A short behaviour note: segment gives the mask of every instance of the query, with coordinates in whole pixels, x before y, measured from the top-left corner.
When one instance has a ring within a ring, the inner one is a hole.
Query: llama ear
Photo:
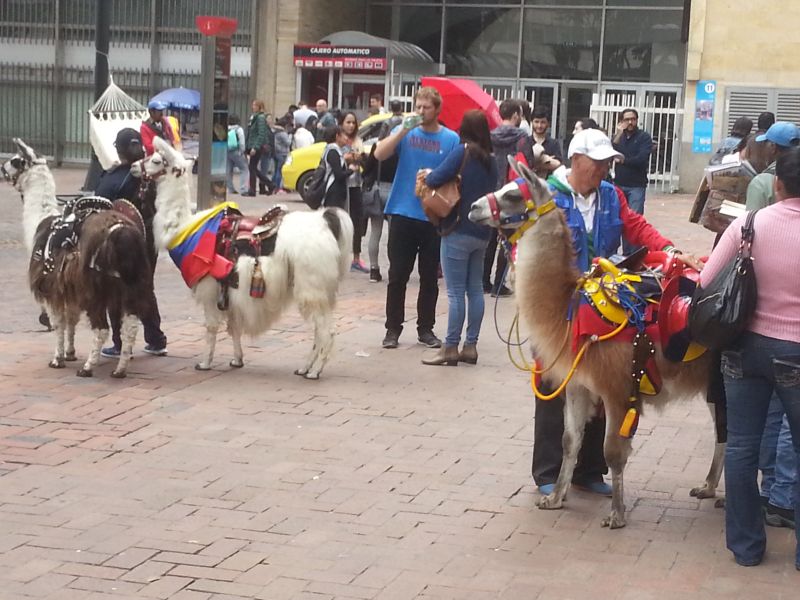
[[[517,162],[517,167],[515,170],[524,178],[529,182],[535,181],[536,177],[535,173],[525,164],[521,162]]]
[[[180,155],[177,152],[170,144],[160,137],[153,137],[153,144],[154,148],[169,165],[176,165],[178,161],[177,157]]]
[[[546,181],[534,174],[529,180],[528,188],[531,193],[534,202],[538,207],[544,204],[552,198],[552,193]]]
[[[13,138],[13,140],[16,145],[18,149],[20,154],[27,163],[34,163],[38,157],[33,149],[29,146],[20,138]]]

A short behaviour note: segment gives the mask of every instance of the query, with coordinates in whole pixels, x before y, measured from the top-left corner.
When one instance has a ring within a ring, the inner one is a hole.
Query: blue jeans
[[[646,187],[636,187],[618,186],[625,194],[630,209],[643,216],[644,212],[645,197]],[[623,254],[627,256],[633,253],[639,246],[631,244],[624,239],[623,240]]]
[[[243,154],[237,151],[228,151],[227,158],[227,187],[229,192],[237,192],[236,187],[234,185],[234,167],[239,168],[239,192],[244,193],[247,191],[248,171],[248,164]]]
[[[726,545],[733,553],[737,563],[744,565],[758,564],[762,560],[766,546],[766,537],[757,478],[760,447],[772,394],[776,393],[784,408],[792,436],[796,462],[800,456],[800,343],[779,340],[748,332],[744,334],[734,347],[722,354],[722,366],[728,405],[728,441],[725,458],[726,500]],[[800,496],[797,477],[795,481],[794,507],[795,513],[800,513]],[[795,550],[795,563],[800,566],[800,543]],[[800,530],[794,532],[800,542]]]
[[[482,281],[484,257],[488,241],[469,235],[455,232],[441,239],[441,264],[446,286],[449,306],[447,332],[444,345],[458,346],[466,316],[467,323],[465,343],[476,345],[484,313],[484,299]]]
[[[783,406],[777,395],[773,393],[770,401],[759,453],[759,469],[761,476],[760,493],[762,497],[769,499],[775,479],[778,440],[784,413]]]
[[[793,446],[793,440],[786,414],[782,420],[777,443],[776,459],[774,473],[774,482],[770,490],[769,499],[770,504],[777,507],[792,510],[795,505],[794,500],[798,476],[797,461]]]
[[[274,160],[274,171],[273,182],[278,190],[282,187],[282,174],[281,170],[286,160],[287,156],[275,156],[273,160]]]

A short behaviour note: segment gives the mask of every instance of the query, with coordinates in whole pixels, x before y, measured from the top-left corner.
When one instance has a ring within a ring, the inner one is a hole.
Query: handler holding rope
[[[572,160],[572,169],[561,168],[553,173],[548,182],[555,204],[562,209],[574,243],[578,270],[586,273],[594,257],[608,257],[616,253],[623,238],[635,247],[644,246],[649,250],[675,252],[680,262],[698,270],[702,269],[702,263],[692,255],[682,254],[643,217],[630,209],[623,192],[605,180],[611,161],[622,156],[614,148],[609,138],[601,130],[589,129],[577,133],[569,145],[568,157]],[[544,495],[552,493],[561,467],[562,457],[562,438],[564,430],[564,398],[563,393],[550,400],[536,398],[532,474],[539,491]],[[573,477],[573,484],[592,493],[611,496],[611,487],[603,481],[603,476],[608,470],[603,453],[603,445],[605,434],[605,419],[602,414],[586,425],[584,438]],[[544,380],[540,388],[541,396],[553,394],[552,382]]]

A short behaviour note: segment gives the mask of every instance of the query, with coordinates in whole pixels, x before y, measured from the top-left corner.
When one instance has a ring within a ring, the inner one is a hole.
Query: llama
[[[89,378],[99,360],[101,347],[108,337],[107,309],[111,306],[121,306],[123,310],[123,346],[119,361],[112,374],[116,378],[125,378],[137,327],[137,317],[150,308],[143,300],[152,288],[152,277],[149,272],[143,231],[125,215],[114,210],[77,209],[74,216],[81,223],[72,230],[61,230],[66,236],[78,235],[74,244],[51,243],[51,234],[61,221],[61,215],[55,200],[55,184],[45,159],[40,157],[21,140],[14,138],[19,152],[2,166],[4,174],[20,192],[23,198],[23,223],[26,247],[30,251],[29,284],[34,297],[46,310],[53,325],[56,337],[56,348],[49,367],[62,369],[67,361],[76,360],[74,342],[75,328],[82,313],[86,311],[94,334],[93,346],[86,361],[76,374]],[[96,206],[111,205],[103,199]]]
[[[229,307],[224,311],[217,306],[222,284],[210,275],[203,276],[193,287],[194,297],[204,311],[206,348],[195,368],[202,371],[211,369],[218,330],[225,321],[233,343],[234,355],[229,364],[235,368],[243,367],[242,334],[255,336],[263,333],[273,325],[292,301],[296,303],[303,318],[314,325],[314,344],[303,367],[294,372],[308,379],[318,379],[331,354],[334,334],[333,310],[340,282],[350,265],[353,224],[345,211],[333,208],[312,212],[291,212],[284,217],[277,234],[273,254],[257,257],[241,255],[233,267],[233,278],[239,281],[238,287],[229,287]],[[156,214],[153,227],[156,244],[165,249],[191,219],[190,161],[157,137],[154,141],[156,153],[134,164],[132,170],[157,181]],[[248,284],[252,279],[257,264],[263,276],[266,292],[261,298],[251,297]]]
[[[513,167],[527,182],[532,204],[527,203],[517,182],[508,183],[493,195],[500,213],[492,211],[490,200],[486,196],[473,203],[469,217],[474,222],[498,226],[511,216],[509,227],[518,227],[527,220],[532,225],[518,241],[516,271],[517,302],[522,321],[527,328],[536,355],[547,368],[551,365],[550,375],[557,383],[566,378],[576,354],[568,343],[564,352],[565,316],[573,298],[580,275],[574,266],[575,258],[571,234],[561,210],[537,211],[553,198],[547,185],[526,167],[513,161]],[[625,510],[623,492],[623,473],[631,448],[631,439],[618,434],[630,404],[632,349],[631,343],[600,342],[590,345],[567,388],[565,407],[562,466],[553,492],[538,501],[541,509],[560,509],[573,474],[586,423],[598,404],[602,400],[606,413],[605,457],[612,474],[612,495],[611,512],[601,523],[611,528],[625,527]],[[694,361],[678,363],[667,360],[657,346],[655,358],[664,386],[656,396],[642,397],[646,403],[658,405],[673,397],[705,393],[708,382],[709,366],[707,353]],[[718,464],[712,465],[705,486],[693,490],[692,495],[708,498],[714,494],[721,470],[721,452],[714,453]],[[527,214],[529,219],[518,219]]]

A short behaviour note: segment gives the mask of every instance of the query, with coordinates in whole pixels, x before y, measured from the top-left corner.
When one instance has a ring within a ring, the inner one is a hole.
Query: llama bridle
[[[556,208],[556,204],[552,198],[542,205],[537,205],[534,200],[527,180],[520,177],[513,181],[519,190],[525,203],[525,210],[518,214],[502,217],[495,191],[486,195],[488,205],[493,221],[497,222],[498,235],[505,250],[510,254],[512,250],[524,233],[534,225],[544,215]],[[501,229],[520,224],[513,233],[507,236]]]
[[[166,175],[170,168],[170,163],[164,156],[159,153],[158,155],[162,162],[160,170],[154,173],[148,173],[145,165],[147,162],[154,163],[153,157],[154,155],[147,156],[132,163],[131,164],[131,168],[135,168],[141,173],[140,177],[143,182],[148,181],[156,181],[163,176]],[[172,166],[171,169],[173,174],[177,177],[184,175],[186,171],[185,167]]]

